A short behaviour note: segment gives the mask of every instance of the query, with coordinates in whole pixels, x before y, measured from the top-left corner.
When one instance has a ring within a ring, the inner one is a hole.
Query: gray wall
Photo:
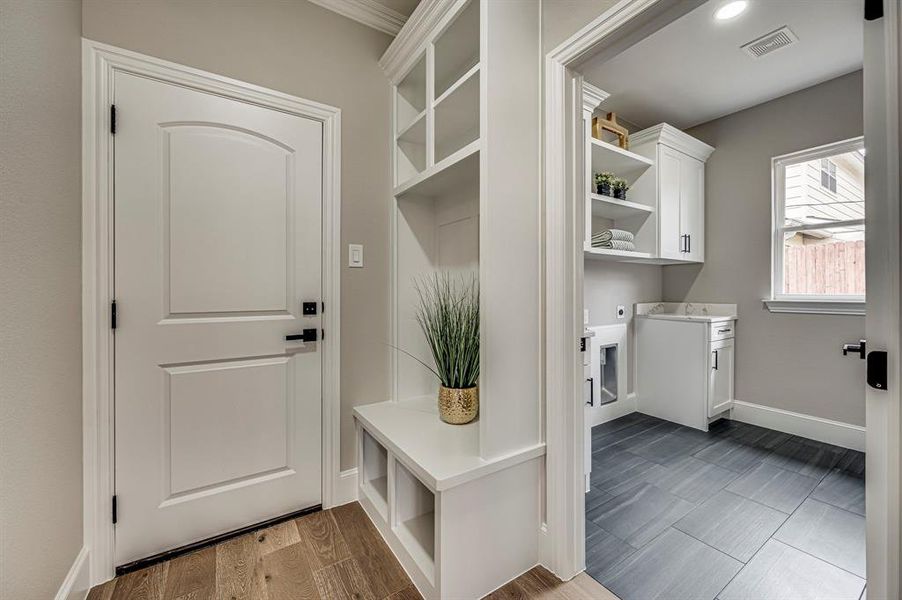
[[[80,75],[81,4],[76,0],[53,1],[3,0],[0,4],[0,283],[0,529],[0,597],[12,600],[46,600],[53,597],[82,546],[82,460],[80,231],[81,211],[80,176]]]
[[[864,317],[772,314],[760,302],[770,294],[771,177],[770,160],[773,156],[858,136],[863,132],[862,79],[860,71],[690,129],[688,133],[716,147],[706,166],[706,260],[703,266],[672,266],[664,268],[664,300],[738,303],[738,319],[736,344],[736,399],[853,424],[865,425],[864,362],[843,357],[839,351],[842,342],[858,340],[865,333]]]
[[[392,38],[304,0],[247,0],[224,2],[213,0],[129,0],[83,0],[83,32],[85,37],[342,108],[342,366],[341,389],[342,417],[341,468],[351,468],[355,463],[352,406],[388,399],[389,390],[388,340],[389,265],[388,261],[390,174],[388,146],[390,103],[389,84],[377,62]],[[347,269],[347,243],[362,243],[365,247],[365,269]]]
[[[584,306],[589,312],[589,326],[614,324],[627,322],[629,326],[629,343],[633,344],[633,304],[640,302],[657,302],[662,296],[662,266],[619,263],[612,263],[586,259],[585,264],[584,295]],[[635,368],[632,347],[628,355],[628,391],[633,392]],[[616,309],[617,305],[625,305],[626,313],[624,319],[616,319]]]

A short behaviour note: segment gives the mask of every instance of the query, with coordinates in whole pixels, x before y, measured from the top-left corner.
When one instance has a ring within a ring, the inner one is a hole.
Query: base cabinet
[[[734,321],[672,320],[636,316],[637,372],[637,407],[639,412],[705,431],[711,422],[732,408],[734,396]]]

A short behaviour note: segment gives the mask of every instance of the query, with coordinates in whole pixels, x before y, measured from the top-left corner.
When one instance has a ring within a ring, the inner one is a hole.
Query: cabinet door
[[[685,260],[684,246],[681,229],[681,217],[680,204],[682,168],[681,169],[682,154],[666,146],[658,145],[658,177],[659,195],[658,210],[660,245],[660,257],[670,259]]]
[[[680,160],[680,232],[683,242],[683,258],[695,262],[704,262],[704,163],[687,155],[681,155]]]
[[[734,388],[734,338],[710,343],[709,366],[708,402],[708,417],[711,417],[731,407]]]

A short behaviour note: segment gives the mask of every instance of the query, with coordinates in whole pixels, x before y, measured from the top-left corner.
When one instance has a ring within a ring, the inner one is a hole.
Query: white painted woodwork
[[[640,412],[707,432],[709,422],[731,408],[734,398],[734,363],[735,307],[731,305],[700,305],[698,313],[691,310],[694,305],[659,303],[659,309],[647,310],[655,304],[638,304],[635,318],[637,355],[637,407]],[[709,307],[731,307],[733,314],[721,314],[716,310],[707,311]]]
[[[540,339],[541,263],[540,130],[523,124],[540,122],[539,96],[522,93],[540,86],[540,7],[537,3],[484,0],[425,0],[380,61],[393,86],[394,180],[392,211],[392,399],[354,409],[363,454],[375,451],[367,439],[376,441],[388,453],[388,518],[376,487],[361,477],[360,500],[424,597],[481,597],[538,563],[538,535],[541,523],[536,492],[544,445],[541,438]],[[415,317],[417,279],[445,271],[478,276],[480,287],[480,412],[477,421],[460,427],[441,423],[437,413],[438,380],[409,354],[431,365],[431,356]]]
[[[713,417],[731,408],[733,399],[735,364],[734,339],[730,338],[710,343],[711,354],[709,358],[708,417]]]
[[[115,290],[119,311],[115,342],[116,493],[119,499],[115,560],[119,564],[322,502],[322,361],[319,343],[285,342],[285,335],[319,325],[319,318],[301,317],[300,302],[322,298],[323,125],[318,121],[120,71],[114,77],[118,124],[115,140]]]
[[[631,150],[626,150],[591,137],[591,113],[584,108],[584,126],[586,139],[587,167],[586,179],[588,188],[587,200],[585,258],[660,264],[704,262],[704,162],[714,149],[665,123],[631,135]],[[627,251],[592,248],[590,241],[593,232],[612,227],[631,231],[635,236],[635,251]],[[630,185],[626,200],[618,200],[594,194],[593,174],[607,171],[626,179]]]
[[[540,507],[538,493],[542,460],[541,452],[485,465],[478,473],[467,471],[467,476],[424,482],[422,465],[410,461],[409,444],[425,444],[422,438],[435,434],[437,424],[444,428],[456,427],[438,422],[434,407],[431,412],[422,408],[405,409],[421,415],[398,416],[399,403],[387,402],[355,409],[357,417],[359,464],[370,464],[369,453],[376,453],[378,462],[385,453],[388,458],[388,516],[379,509],[379,500],[367,486],[361,486],[360,503],[425,598],[480,598],[509,581],[512,573],[520,574],[535,565]],[[389,438],[375,428],[398,419],[415,419],[427,429],[418,434],[408,430],[409,422],[404,422],[401,446],[396,438]],[[435,456],[434,467],[446,457]],[[365,442],[370,434],[375,443]],[[387,419],[384,424],[376,423],[381,418]],[[392,444],[382,447],[383,440]]]
[[[900,386],[902,382],[902,356],[900,306],[900,266],[902,259],[900,244],[902,173],[902,124],[899,107],[902,78],[902,9],[897,2],[884,2],[882,18],[864,22],[864,135],[867,145],[865,168],[865,193],[867,306],[866,333],[868,351],[883,350],[887,352],[887,389],[882,391],[866,385],[866,438],[867,596],[874,598],[896,598],[902,594],[902,518],[902,439],[902,412],[900,402]]]

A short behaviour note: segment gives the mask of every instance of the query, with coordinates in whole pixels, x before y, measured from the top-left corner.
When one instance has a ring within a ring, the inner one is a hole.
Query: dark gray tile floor
[[[586,496],[586,571],[623,600],[704,600],[826,598],[859,600],[865,586],[864,454],[734,421],[719,421],[706,433],[636,413],[596,427],[592,431],[593,459],[590,491]]]

